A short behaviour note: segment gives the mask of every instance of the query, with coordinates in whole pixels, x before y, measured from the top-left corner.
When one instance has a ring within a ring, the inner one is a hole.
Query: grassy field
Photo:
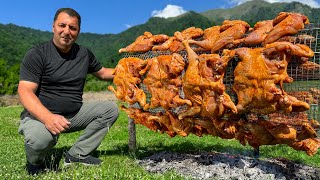
[[[171,138],[165,134],[156,133],[140,125],[136,125],[137,131],[137,150],[131,153],[128,148],[128,128],[127,117],[125,113],[121,112],[120,116],[96,152],[103,161],[102,167],[87,167],[79,165],[75,165],[67,168],[63,167],[63,156],[59,163],[59,172],[50,172],[36,176],[29,176],[24,169],[25,163],[25,155],[23,147],[23,137],[17,133],[19,122],[19,115],[23,108],[19,106],[14,107],[0,107],[0,179],[184,179],[173,172],[169,172],[165,174],[153,174],[146,172],[143,168],[138,165],[136,160],[153,154],[157,152],[165,150],[179,152],[197,152],[201,151],[218,152],[226,152],[232,154],[238,154],[252,156],[252,148],[249,146],[242,146],[238,141],[232,140],[225,140],[210,136],[199,137],[192,135],[185,137],[178,137]],[[281,157],[316,167],[320,167],[320,152],[311,157],[307,156],[304,152],[296,151],[289,147],[284,145],[278,145],[276,146],[266,146],[260,147],[260,159],[266,158]],[[60,159],[63,152],[69,149],[75,141],[81,132],[67,134],[62,134],[59,139],[58,143],[53,152]]]

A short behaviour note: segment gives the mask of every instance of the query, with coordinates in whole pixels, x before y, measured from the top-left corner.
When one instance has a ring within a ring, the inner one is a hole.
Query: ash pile
[[[272,179],[282,180],[293,179],[319,179],[320,175],[320,168],[316,168],[293,162],[283,158],[261,159],[240,155],[233,155],[221,153],[211,152],[187,153],[179,153],[167,151],[163,151],[137,161],[147,171],[153,173],[164,173],[169,171],[173,171],[185,178],[196,179],[237,179],[241,180]]]

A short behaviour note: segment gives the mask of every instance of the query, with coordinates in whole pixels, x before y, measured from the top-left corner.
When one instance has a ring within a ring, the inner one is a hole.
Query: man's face
[[[56,20],[53,24],[53,28],[52,30],[54,35],[53,36],[53,41],[60,51],[66,53],[69,51],[76,40],[78,36],[80,31],[79,22],[77,18],[78,17],[72,17],[67,14],[68,13],[62,12],[58,15],[58,16]]]

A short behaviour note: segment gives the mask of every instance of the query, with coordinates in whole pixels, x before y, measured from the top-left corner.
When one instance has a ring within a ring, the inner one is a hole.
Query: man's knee
[[[111,107],[113,114],[112,112],[114,120],[115,121],[118,117],[119,113],[119,109],[116,103],[114,102],[111,103]]]
[[[48,132],[43,132],[35,131],[33,132],[29,132],[29,134],[25,136],[25,146],[26,146],[30,149],[34,150],[35,151],[43,151],[53,147],[56,143],[57,142],[57,138],[51,135],[51,133],[47,131]]]
[[[22,120],[21,120],[18,132],[22,135],[24,136],[24,143],[26,147],[26,148],[37,151],[41,151],[46,149],[51,146],[55,146],[57,139],[57,137],[52,135],[46,128],[43,123],[40,122],[36,120],[30,118],[26,118]]]
[[[116,121],[119,115],[119,109],[116,103],[114,102],[104,102],[103,107],[105,108],[104,110],[104,114],[103,112],[102,118],[104,122],[105,123],[106,123],[110,126]]]

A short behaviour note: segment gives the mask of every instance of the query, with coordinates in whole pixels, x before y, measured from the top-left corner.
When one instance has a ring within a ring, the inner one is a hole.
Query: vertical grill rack
[[[320,121],[320,110],[319,106],[320,102],[320,70],[319,66],[315,68],[308,69],[303,67],[296,63],[293,62],[288,64],[288,75],[294,79],[294,82],[286,84],[284,84],[285,91],[291,95],[299,99],[309,103],[311,108],[306,112],[309,119],[314,119]],[[313,63],[320,64],[320,39],[319,35],[320,31],[320,24],[308,24],[293,37],[297,37],[299,35],[308,35],[314,37],[314,41],[309,41],[306,39],[302,39],[294,43],[304,44],[310,47],[314,52],[314,56],[308,60]],[[234,56],[234,60],[230,60],[224,76],[224,83],[226,87],[226,91],[230,96],[235,103],[236,101],[236,95],[232,89],[233,81],[234,77],[233,72],[238,62],[238,58]],[[123,53],[122,56],[123,58],[132,57],[136,57],[144,60],[162,55],[168,55],[173,53],[169,51],[147,51],[149,52],[127,53]],[[143,89],[147,97],[147,103],[149,103],[151,95],[148,91],[146,86],[142,82],[139,88]],[[161,107],[147,110],[153,114],[160,111],[165,111]],[[179,53],[187,63],[188,57],[186,51],[180,51]],[[139,104],[135,103],[130,107],[140,108]],[[178,112],[184,107],[179,107],[172,111]],[[183,98],[183,93],[181,89],[181,95]]]

